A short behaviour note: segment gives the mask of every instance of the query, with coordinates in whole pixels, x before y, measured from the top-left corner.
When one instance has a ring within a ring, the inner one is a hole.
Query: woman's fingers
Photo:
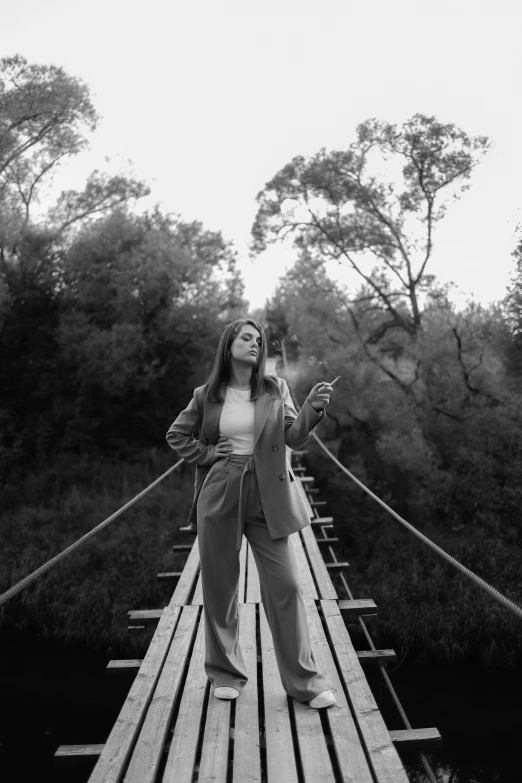
[[[219,436],[218,442],[217,446],[219,447],[219,453],[232,453],[232,446],[229,440],[226,436]]]

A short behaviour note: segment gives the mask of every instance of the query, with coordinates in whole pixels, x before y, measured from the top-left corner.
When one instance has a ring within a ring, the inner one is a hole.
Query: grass
[[[156,572],[182,569],[187,554],[171,552],[171,545],[194,540],[178,532],[178,526],[186,524],[193,491],[193,468],[185,463],[135,504],[19,595],[5,605],[0,616],[0,628],[39,633],[58,641],[84,644],[95,650],[108,650],[129,655],[143,652],[145,635],[134,636],[128,632],[126,613],[130,609],[163,607],[169,600],[169,586],[156,581]],[[0,534],[4,543],[0,556],[0,593],[88,532],[147,486],[176,461],[174,453],[150,450],[125,464],[108,461],[59,461],[36,474],[28,476],[0,522]]]
[[[392,647],[407,654],[419,664],[444,663],[448,664],[469,663],[486,667],[515,669],[522,661],[521,620],[420,541],[375,502],[354,486],[348,477],[339,477],[323,459],[321,454],[310,449],[307,457],[310,474],[315,476],[320,498],[329,500],[325,514],[334,516],[334,534],[340,538],[336,556],[351,563],[345,578],[354,598],[372,598],[378,606],[378,621],[371,621],[370,629],[375,645],[380,648]],[[522,552],[509,533],[498,535],[488,515],[476,516],[473,528],[464,526],[456,532],[431,517],[429,508],[417,520],[389,498],[388,503],[439,546],[520,606],[522,602]],[[342,583],[338,575],[334,581],[340,597],[346,597]],[[368,646],[361,635],[361,647]]]
[[[335,534],[339,536],[338,557],[351,563],[346,579],[355,598],[374,598],[379,608],[378,621],[370,623],[375,645],[405,650],[419,663],[458,663],[467,661],[490,667],[515,667],[522,661],[522,638],[519,620],[405,530],[373,501],[356,493],[311,449],[308,459],[309,467],[336,523]],[[179,525],[185,525],[192,501],[194,468],[185,464],[47,574],[0,609],[0,630],[37,633],[58,642],[76,643],[124,657],[143,656],[153,630],[137,635],[128,633],[126,612],[131,609],[160,608],[168,603],[173,586],[156,582],[158,571],[182,570],[187,553],[172,553],[171,545],[194,540],[177,530]],[[138,455],[129,455],[127,462],[59,456],[55,462],[27,476],[21,486],[7,489],[0,500],[6,510],[0,522],[0,534],[3,544],[0,554],[0,593],[81,537],[152,482],[176,461],[175,453],[161,449],[151,449]],[[487,523],[455,533],[436,524],[427,512],[422,519],[408,519],[429,537],[515,601],[522,601],[521,549],[502,536],[492,535]],[[339,576],[333,576],[340,596],[345,597]]]

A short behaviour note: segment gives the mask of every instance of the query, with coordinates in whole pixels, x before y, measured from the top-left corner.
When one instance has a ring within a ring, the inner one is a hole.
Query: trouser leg
[[[289,536],[271,540],[262,508],[255,472],[250,474],[245,534],[251,546],[259,575],[262,600],[274,645],[274,650],[282,683],[286,693],[298,701],[307,702],[328,688],[326,681],[316,668],[312,659],[311,643],[304,600],[300,582],[298,563],[292,540]]]
[[[198,537],[203,593],[203,607],[205,627],[205,671],[212,687],[231,686],[241,690],[248,680],[245,664],[239,642],[238,586],[239,582],[239,553],[236,549],[237,521],[237,498],[235,498],[235,477],[222,464],[216,463],[207,477],[199,497],[197,510],[198,524]]]

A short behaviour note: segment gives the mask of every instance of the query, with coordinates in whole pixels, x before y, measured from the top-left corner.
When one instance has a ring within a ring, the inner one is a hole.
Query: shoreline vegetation
[[[462,196],[493,141],[418,112],[400,125],[376,118],[361,121],[345,149],[294,156],[269,177],[258,196],[248,255],[265,275],[263,251],[287,237],[290,263],[263,307],[250,307],[233,241],[157,204],[145,212],[134,207],[152,191],[145,181],[93,170],[80,190],[66,190],[35,220],[34,210],[55,167],[78,154],[99,122],[89,86],[56,65],[37,65],[18,54],[0,60],[1,123],[0,188],[0,590],[5,590],[106,518],[168,468],[175,458],[164,440],[168,426],[212,371],[220,336],[226,324],[252,317],[264,335],[258,370],[264,374],[267,358],[284,358],[278,369],[301,402],[315,383],[339,376],[319,435],[359,479],[421,531],[517,603],[522,604],[522,232],[514,236],[512,281],[503,300],[485,305],[455,297],[455,287],[436,278],[432,256],[439,224],[454,201]],[[520,621],[410,535],[311,446],[308,463],[341,538],[338,554],[351,563],[348,581],[355,596],[373,598],[380,609],[374,640],[380,646],[403,646],[416,661],[473,661],[482,666],[514,667],[521,662]],[[131,654],[144,642],[127,634],[126,611],[161,606],[169,588],[156,582],[157,571],[180,569],[185,559],[171,552],[171,544],[184,540],[177,527],[186,523],[193,490],[194,469],[187,465],[0,611],[0,629],[34,630],[48,637]],[[330,262],[347,267],[349,284],[334,281],[327,272]]]
[[[515,668],[522,658],[518,619],[428,549],[357,488],[353,488],[315,445],[311,447],[307,458],[309,469],[335,523],[336,554],[351,563],[345,578],[355,598],[373,598],[379,607],[378,620],[368,622],[376,647],[393,647],[415,665],[468,664],[491,668]],[[181,570],[187,553],[172,553],[172,544],[193,541],[176,528],[186,523],[193,492],[193,467],[185,463],[158,486],[34,584],[6,604],[0,614],[0,635],[35,634],[57,643],[78,645],[117,657],[139,657],[146,650],[153,630],[134,636],[127,631],[126,610],[164,606],[172,588],[156,581],[158,571]],[[125,461],[107,458],[90,459],[65,455],[30,473],[16,489],[3,490],[4,511],[0,531],[4,545],[0,553],[1,592],[72,543],[134,496],[173,464],[173,453],[164,449],[149,449]],[[443,535],[428,519],[418,520],[406,519],[500,590],[506,589],[506,570],[512,562],[512,549],[498,546],[492,558],[492,543],[482,536],[462,530]],[[339,575],[333,576],[340,598],[345,596]],[[349,627],[357,644],[357,626]]]

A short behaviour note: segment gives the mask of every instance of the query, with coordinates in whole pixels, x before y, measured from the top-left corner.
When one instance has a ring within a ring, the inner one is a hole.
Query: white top
[[[250,455],[254,453],[254,418],[255,404],[250,399],[250,390],[237,390],[228,385],[219,423],[219,435],[227,437],[232,447],[232,453]]]

